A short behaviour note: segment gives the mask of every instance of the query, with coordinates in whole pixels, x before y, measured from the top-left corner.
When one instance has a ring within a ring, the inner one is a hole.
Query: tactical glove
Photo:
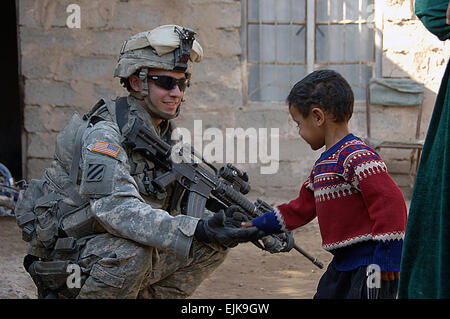
[[[272,236],[265,236],[261,238],[263,245],[261,248],[271,253],[288,252],[294,247],[295,243],[294,236],[289,232],[276,234],[276,237]],[[239,206],[230,206],[226,211],[227,217],[233,218],[233,223],[239,223],[242,227],[242,222],[249,222],[249,218],[245,214],[241,213],[241,210]]]
[[[266,250],[271,253],[289,252],[294,246],[295,245],[295,241],[293,236],[291,232],[285,232],[287,233],[282,233],[277,235],[277,238],[276,238],[272,236],[268,236],[261,238],[262,243],[263,241],[264,246],[264,250]],[[281,240],[277,240],[278,237]]]
[[[228,207],[225,211],[226,219],[226,225],[228,225],[233,226],[237,228],[241,228],[241,223],[244,222],[249,221],[249,218],[243,213],[241,208],[237,205],[233,205]]]
[[[260,238],[266,234],[255,227],[245,228],[237,228],[232,224],[232,220],[227,218],[224,211],[222,210],[212,216],[204,220],[200,220],[195,231],[194,236],[198,241],[208,243],[215,243],[228,248],[235,247],[240,243],[258,240]]]

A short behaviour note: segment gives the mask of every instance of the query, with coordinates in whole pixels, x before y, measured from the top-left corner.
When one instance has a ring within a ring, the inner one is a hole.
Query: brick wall
[[[384,0],[383,5],[383,39],[382,76],[396,78],[410,78],[424,84],[425,88],[422,108],[422,118],[420,124],[420,139],[425,139],[439,86],[448,61],[449,43],[441,41],[426,29],[414,13],[414,0]],[[418,107],[396,107],[372,106],[373,116],[372,134],[384,139],[415,139]],[[383,149],[379,152],[386,159],[389,170],[394,171],[408,172],[410,166],[411,150],[397,150]],[[407,174],[394,174],[394,178],[408,197],[411,193],[414,179]]]
[[[181,115],[177,121],[178,125],[193,130],[194,120],[202,119],[202,129],[217,127],[225,132],[225,128],[278,128],[280,136],[280,157],[278,175],[260,175],[260,164],[238,164],[249,171],[253,189],[263,193],[295,194],[321,151],[312,152],[307,144],[298,137],[295,127],[289,124],[289,113],[284,103],[250,103],[243,105],[242,85],[243,73],[241,61],[241,2],[232,0],[100,0],[96,1],[80,0],[18,0],[20,67],[24,82],[24,116],[27,180],[41,176],[43,170],[52,160],[55,137],[74,111],[85,112],[101,97],[122,95],[126,92],[112,75],[122,42],[133,34],[164,24],[177,24],[191,27],[198,32],[198,39],[204,50],[204,61],[194,66],[191,86],[186,93]],[[422,138],[426,131],[446,61],[444,50],[448,48],[427,31],[413,14],[412,0],[386,0],[383,22],[383,76],[411,77],[426,84],[426,89],[422,127]],[[394,109],[395,121],[388,121],[393,118],[387,110],[374,108],[380,118],[380,131],[387,137],[398,134],[414,134],[410,125],[411,110]],[[71,29],[66,26],[67,13],[65,8],[72,3],[78,4],[81,9],[81,29]],[[364,105],[357,105],[350,125],[356,134],[365,136],[365,118]],[[405,168],[409,155],[392,152],[385,152],[389,166]],[[398,182],[408,187],[408,182],[398,176]]]

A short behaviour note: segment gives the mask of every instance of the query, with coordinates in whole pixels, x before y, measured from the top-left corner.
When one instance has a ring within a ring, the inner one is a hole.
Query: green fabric
[[[424,90],[424,85],[413,80],[400,78],[372,78],[369,83],[370,95],[370,103],[373,104],[395,106],[402,106],[419,105],[421,104]]]
[[[402,258],[398,298],[450,298],[450,215],[450,118],[450,62],[446,69],[436,101],[426,138],[413,192],[406,230]],[[416,14],[428,30],[443,40],[450,38],[450,25],[445,24],[446,12],[449,0],[416,0],[415,5]]]
[[[446,25],[446,12],[449,2],[448,0],[415,0],[415,14],[421,21],[428,30],[435,35],[441,40],[444,41],[450,38],[450,25]]]

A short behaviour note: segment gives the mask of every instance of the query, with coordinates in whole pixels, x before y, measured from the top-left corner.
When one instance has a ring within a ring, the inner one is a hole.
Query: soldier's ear
[[[142,82],[138,76],[134,74],[132,74],[129,78],[129,82],[130,86],[133,90],[137,92],[141,92],[142,90]]]

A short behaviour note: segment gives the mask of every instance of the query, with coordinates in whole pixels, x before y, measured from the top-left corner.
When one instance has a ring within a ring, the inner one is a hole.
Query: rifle
[[[271,206],[259,198],[254,204],[244,196],[250,191],[250,186],[247,173],[236,168],[230,163],[219,169],[204,159],[202,155],[198,154],[193,147],[184,145],[177,149],[164,141],[144,126],[143,121],[135,116],[123,131],[124,143],[128,149],[139,152],[166,172],[151,181],[144,181],[150,191],[157,196],[166,196],[166,187],[175,182],[179,183],[188,193],[186,212],[189,216],[201,218],[205,208],[213,208],[214,211],[234,205],[239,206],[246,216],[250,219],[263,215],[265,212],[273,210]],[[322,269],[323,265],[320,261],[295,244],[293,248],[310,260],[313,264]],[[283,244],[285,233],[268,235],[272,242]],[[261,249],[265,249],[257,240],[254,244]]]

